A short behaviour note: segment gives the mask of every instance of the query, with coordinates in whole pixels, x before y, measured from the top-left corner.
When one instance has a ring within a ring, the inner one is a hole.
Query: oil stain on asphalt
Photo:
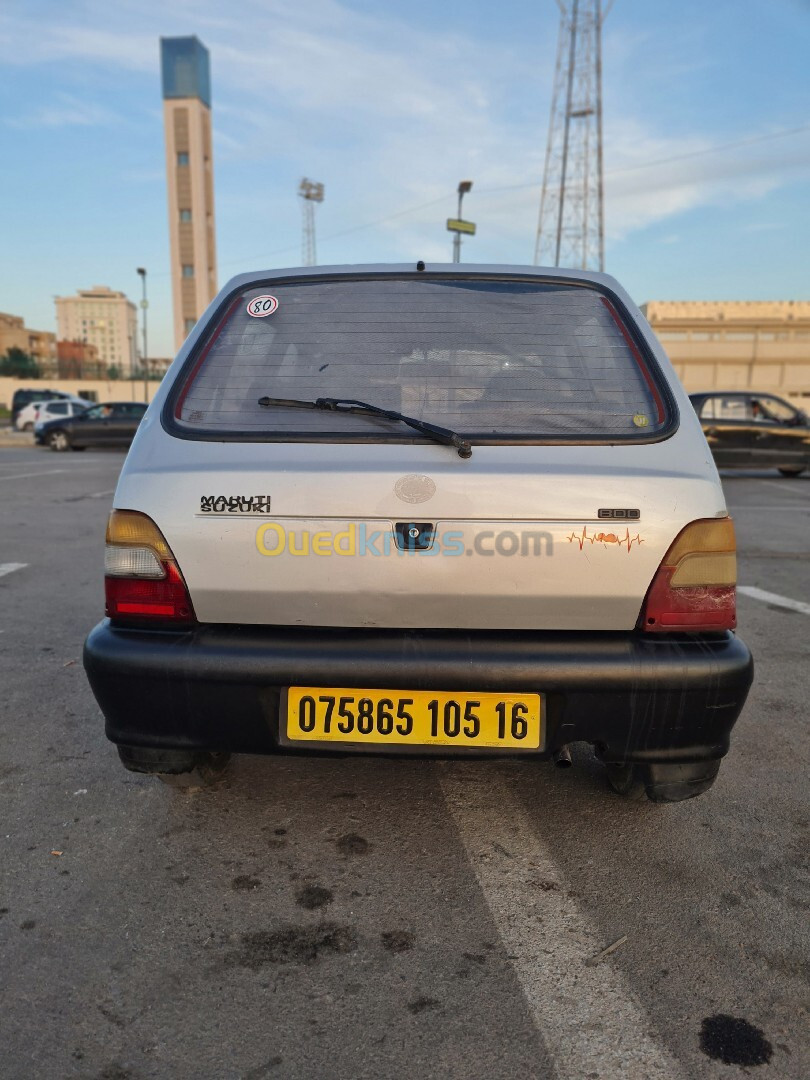
[[[305,909],[312,911],[323,907],[331,903],[333,899],[333,894],[332,890],[316,885],[308,885],[299,891],[296,897],[296,903]]]
[[[414,936],[411,932],[404,930],[395,930],[381,933],[381,939],[382,945],[388,952],[395,953],[399,953],[411,950],[414,944]]]
[[[232,880],[232,888],[236,891],[241,891],[252,890],[260,886],[261,880],[250,875],[239,875]]]
[[[355,833],[349,833],[338,838],[335,843],[339,853],[346,856],[355,855],[365,855],[370,849],[369,842],[361,836]]]
[[[437,999],[421,996],[408,1004],[407,1007],[412,1014],[417,1015],[423,1012],[437,1008],[441,1004]]]
[[[700,1039],[701,1050],[708,1056],[725,1064],[746,1067],[768,1064],[772,1059],[773,1049],[761,1030],[744,1019],[719,1014],[704,1019],[701,1030]]]
[[[357,936],[353,928],[329,922],[322,922],[315,926],[308,927],[288,926],[275,931],[260,931],[241,935],[240,948],[227,954],[224,959],[225,967],[245,967],[256,971],[266,964],[285,964],[289,963],[312,964],[325,954],[348,954],[357,948]]]

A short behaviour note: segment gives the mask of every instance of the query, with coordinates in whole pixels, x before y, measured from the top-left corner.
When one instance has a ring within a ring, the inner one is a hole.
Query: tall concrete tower
[[[167,184],[175,343],[178,349],[217,291],[209,52],[196,37],[161,38],[161,58],[167,174]]]

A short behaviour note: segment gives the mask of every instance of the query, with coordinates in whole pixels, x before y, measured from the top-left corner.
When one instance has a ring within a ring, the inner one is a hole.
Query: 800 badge
[[[262,318],[273,314],[278,309],[278,302],[277,298],[271,295],[260,295],[250,300],[247,305],[246,310],[249,315],[256,318]]]

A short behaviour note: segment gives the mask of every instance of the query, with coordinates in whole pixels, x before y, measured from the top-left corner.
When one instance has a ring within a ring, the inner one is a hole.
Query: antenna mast
[[[610,0],[603,12],[601,0],[557,0],[561,15],[554,83],[534,260],[535,264],[604,270],[604,254],[601,61],[601,28],[612,4]]]

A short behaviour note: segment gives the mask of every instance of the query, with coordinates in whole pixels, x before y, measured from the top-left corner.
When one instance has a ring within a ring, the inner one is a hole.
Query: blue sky
[[[149,268],[151,353],[170,356],[172,343],[158,37],[196,33],[211,51],[219,282],[243,270],[299,264],[301,223],[297,184],[304,174],[326,184],[326,200],[318,210],[318,256],[322,263],[450,259],[451,243],[443,222],[454,213],[456,183],[469,176],[476,186],[465,202],[465,215],[478,223],[478,235],[464,245],[467,262],[532,262],[559,15],[554,0],[411,0],[404,4],[381,0],[246,0],[229,6],[215,0],[5,0],[0,17],[0,131],[4,157],[0,177],[0,310],[23,315],[34,328],[54,328],[53,296],[104,283],[138,297],[137,265]],[[637,299],[808,298],[810,285],[810,0],[683,0],[679,4],[616,0],[604,27],[604,109],[607,267]]]

